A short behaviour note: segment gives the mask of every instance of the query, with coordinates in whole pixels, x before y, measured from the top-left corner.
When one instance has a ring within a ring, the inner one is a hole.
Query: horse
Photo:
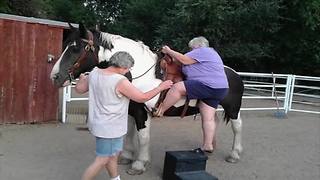
[[[157,54],[151,51],[149,47],[144,44],[140,41],[135,41],[131,39],[117,35],[93,29],[87,29],[81,22],[78,29],[69,24],[70,32],[63,45],[64,50],[51,71],[50,76],[54,84],[58,87],[62,87],[67,85],[82,73],[91,71],[96,66],[100,68],[104,68],[108,66],[108,60],[115,52],[122,51],[128,52],[134,59],[135,63],[127,77],[131,80],[134,85],[142,91],[145,92],[158,86],[162,81],[158,78],[157,63],[159,62]],[[159,95],[143,104],[132,101],[130,101],[129,107],[128,130],[125,140],[124,148],[120,158],[120,163],[131,163],[130,167],[126,173],[133,175],[145,172],[151,159],[150,154],[150,126],[152,115],[148,112],[156,103]],[[240,116],[240,110],[244,86],[240,76],[231,68],[225,66],[225,70],[229,84],[229,93],[220,104],[224,109],[225,118],[226,123],[231,122],[234,137],[231,152],[226,158],[227,162],[235,163],[239,161],[242,150],[241,138],[242,128],[242,120]],[[167,116],[179,116],[183,108],[183,103],[178,104],[172,107],[164,114]],[[190,101],[186,115],[193,115],[199,112],[198,108]]]

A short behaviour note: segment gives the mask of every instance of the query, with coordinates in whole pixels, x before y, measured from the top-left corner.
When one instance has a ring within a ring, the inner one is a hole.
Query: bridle
[[[93,33],[89,31],[87,31],[88,35],[88,39],[80,39],[84,42],[87,43],[78,59],[77,59],[75,64],[68,70],[69,80],[72,81],[74,80],[74,74],[76,70],[80,68],[82,64],[86,61],[87,58],[89,53],[92,52],[97,65],[99,62],[98,57],[98,53],[96,53],[96,50],[94,46],[93,35]]]

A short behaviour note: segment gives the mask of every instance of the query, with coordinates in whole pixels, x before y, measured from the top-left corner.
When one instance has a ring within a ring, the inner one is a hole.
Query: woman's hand
[[[86,79],[87,77],[87,75],[83,73],[81,73],[79,77],[79,80]]]
[[[169,46],[166,45],[162,47],[161,51],[166,54],[170,54],[169,53],[171,50]]]
[[[158,87],[162,92],[163,90],[171,88],[171,87],[173,84],[174,83],[170,80],[165,80],[167,81],[162,82]]]
[[[80,94],[82,94],[88,91],[89,89],[88,80],[87,75],[83,74],[80,74],[79,79],[79,80],[76,85],[75,88],[76,92]]]

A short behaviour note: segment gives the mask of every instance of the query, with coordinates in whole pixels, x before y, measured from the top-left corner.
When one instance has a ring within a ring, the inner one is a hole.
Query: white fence
[[[251,107],[246,108],[246,107],[241,108],[241,110],[283,110],[286,114],[288,111],[288,107],[292,80],[291,75],[281,74],[254,73],[240,72],[239,74],[243,79],[245,88],[245,92],[243,98],[244,99],[268,99],[275,100],[276,102],[275,106],[269,107]],[[284,102],[282,106],[280,105],[280,101]]]
[[[273,103],[267,107],[242,107],[241,110],[280,110],[287,114],[290,111],[302,112],[309,113],[320,114],[320,82],[320,77],[302,76],[283,74],[252,73],[244,72],[238,72],[243,79],[245,88],[245,93],[243,97],[244,100],[248,99],[249,100],[272,100],[277,103]],[[66,119],[68,104],[74,101],[86,101],[89,99],[86,97],[72,97],[72,85],[63,88],[62,109],[62,122],[65,123]],[[310,108],[306,108],[307,105]],[[218,110],[223,110],[219,108]]]
[[[292,88],[290,94],[288,106],[288,111],[291,111],[302,112],[320,114],[320,77],[302,76],[294,75],[293,74],[291,78],[292,84]],[[308,110],[305,109],[297,106],[295,107],[292,106],[297,104],[301,104],[311,106],[315,106],[315,110],[312,109]]]

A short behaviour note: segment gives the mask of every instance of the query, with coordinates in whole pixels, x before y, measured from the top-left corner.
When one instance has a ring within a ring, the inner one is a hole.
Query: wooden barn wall
[[[53,27],[46,25],[38,24],[16,21],[0,19],[0,124],[11,123],[30,123],[50,121],[57,119],[58,107],[58,90],[52,84],[49,75],[54,63],[47,63],[47,58],[48,54],[52,54],[56,57],[61,53],[63,33],[63,29],[59,27]]]

